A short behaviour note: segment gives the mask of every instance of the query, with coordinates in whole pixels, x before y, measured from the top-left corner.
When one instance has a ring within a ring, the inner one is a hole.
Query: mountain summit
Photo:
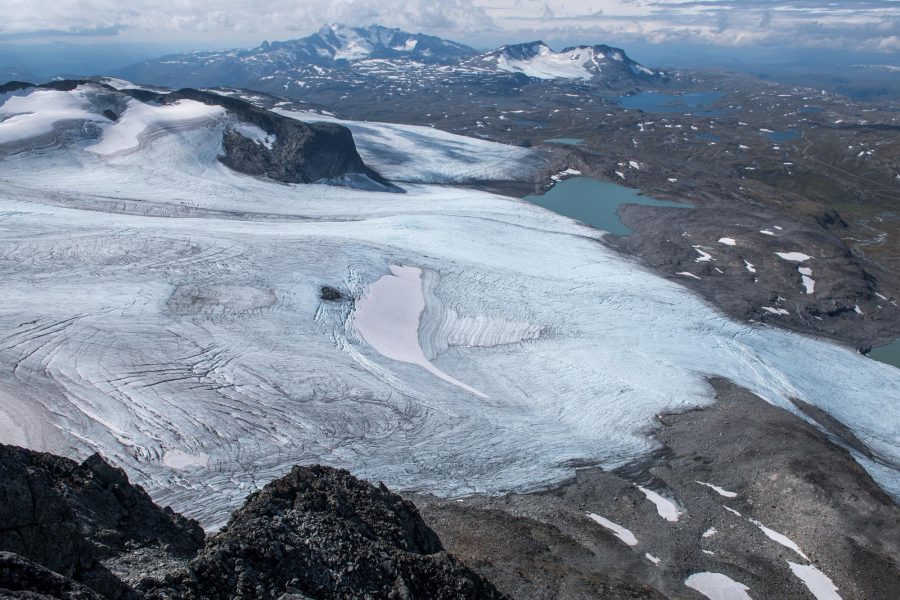
[[[604,85],[623,81],[635,83],[665,77],[662,73],[651,70],[628,58],[623,50],[603,45],[570,47],[556,53],[544,42],[509,45],[481,54],[466,45],[434,36],[375,25],[360,28],[333,23],[304,38],[262,44],[252,49],[195,52],[167,56],[142,62],[123,69],[117,75],[132,81],[173,87],[230,86],[253,89],[295,97],[303,97],[313,88],[355,85],[365,78],[369,87],[402,80],[413,86],[430,85],[451,78],[467,78],[467,83],[477,85],[494,77],[509,79],[511,73],[539,80],[582,80]]]
[[[536,79],[580,79],[589,80],[599,77],[614,77],[661,78],[664,74],[652,70],[630,59],[622,49],[603,45],[569,47],[559,52],[554,51],[541,40],[528,43],[503,46],[495,51],[481,55],[473,60],[485,67],[493,66],[500,71],[519,72]]]

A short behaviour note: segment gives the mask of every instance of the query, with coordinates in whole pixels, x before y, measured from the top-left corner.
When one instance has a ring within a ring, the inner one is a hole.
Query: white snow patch
[[[857,303],[854,308],[854,310],[857,314],[861,315],[865,314],[864,313]]]
[[[838,593],[838,589],[830,578],[813,565],[801,565],[788,561],[789,566],[794,575],[801,580],[817,600],[842,600]]]
[[[681,272],[678,272],[675,274],[699,280],[701,279],[700,277],[692,273],[685,271]]]
[[[751,273],[755,273],[757,272],[755,267],[753,264],[746,260],[744,260],[746,269]]]
[[[710,262],[714,258],[708,253],[702,250],[702,246],[695,245],[693,247],[700,256],[694,260],[698,263],[703,262]]]
[[[773,236],[776,234],[770,230],[766,229],[763,230],[760,230],[760,233],[771,236]]]
[[[718,240],[719,243],[730,246],[735,246],[736,242],[733,238],[723,237]]]
[[[537,55],[524,60],[511,59],[504,55],[497,56],[497,68],[503,71],[512,72],[521,72],[530,77],[541,79],[581,79],[588,80],[592,78],[592,74],[586,68],[586,64],[593,59],[593,54],[590,48],[577,48],[570,51],[557,53],[552,51],[548,46],[542,44]]]
[[[8,97],[0,107],[0,145],[28,139],[51,132],[57,122],[72,120],[83,120],[97,122],[108,122],[106,118],[90,110],[90,106],[82,89],[78,88],[69,92],[39,89],[24,93],[17,93]]]
[[[721,573],[705,572],[693,574],[685,580],[685,585],[699,592],[711,600],[753,600],[748,593],[749,587],[733,580],[729,577]]]
[[[635,535],[629,530],[599,515],[592,513],[587,513],[588,517],[603,527],[614,533],[616,537],[629,546],[634,546],[638,544],[638,541]]]
[[[419,366],[439,378],[486,400],[485,394],[441,371],[427,359],[420,344],[418,334],[421,315],[425,308],[425,300],[422,288],[422,270],[416,267],[395,265],[390,267],[391,272],[370,285],[365,295],[357,301],[351,317],[351,322],[368,344],[385,357]]]
[[[750,522],[755,525],[769,538],[787,548],[792,550],[804,559],[808,561],[809,559],[802,551],[798,545],[786,536],[767,527],[755,519],[749,518]]]
[[[727,506],[722,505],[724,506],[723,507],[726,511],[730,512],[739,517],[741,517],[742,516],[740,512]]]
[[[718,533],[717,529],[715,527],[711,527],[702,534],[702,538],[707,538],[712,536]]]
[[[637,161],[631,160],[629,162],[629,166],[634,169],[639,170],[640,170],[640,165]]]
[[[276,142],[276,138],[275,134],[270,134],[258,126],[251,124],[241,122],[233,127],[236,132],[247,138],[252,140],[257,143],[262,145],[271,150]]]
[[[660,564],[661,559],[657,557],[656,557],[649,553],[645,553],[645,557],[651,562],[656,565]]]
[[[797,262],[801,263],[806,261],[812,259],[812,257],[806,254],[799,252],[775,252],[776,255],[785,260],[792,262]]]
[[[669,499],[662,496],[656,492],[640,486],[636,486],[646,497],[650,501],[655,505],[659,516],[670,522],[677,522],[683,512],[679,510],[676,504]]]
[[[801,275],[802,283],[805,289],[805,294],[813,294],[815,290],[815,280],[811,277],[812,273],[812,269],[808,267],[798,267],[798,271]]]
[[[738,494],[724,489],[720,487],[706,482],[697,481],[695,482],[699,484],[707,487],[713,489],[717,493],[722,496],[728,498],[734,498],[738,496]]]
[[[623,172],[617,170],[615,173],[616,175],[623,179],[625,179],[625,176]]]
[[[761,309],[771,314],[778,315],[788,315],[791,313],[785,309],[770,307],[763,306]]]
[[[146,104],[130,97],[125,111],[118,120],[104,126],[101,140],[97,143],[86,147],[85,150],[101,155],[107,156],[130,151],[138,148],[140,144],[139,136],[152,129],[176,129],[186,124],[191,124],[224,116],[226,110],[220,106],[212,106],[192,100],[180,100],[172,104],[160,105]]]

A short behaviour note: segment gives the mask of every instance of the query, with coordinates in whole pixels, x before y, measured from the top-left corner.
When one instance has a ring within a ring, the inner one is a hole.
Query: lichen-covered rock
[[[377,487],[353,477],[349,472],[321,466],[299,467],[250,496],[243,507],[234,513],[227,526],[209,539],[206,546],[192,563],[190,572],[177,581],[168,582],[170,597],[180,590],[183,598],[210,599],[216,598],[253,599],[306,596],[319,599],[367,598],[455,600],[504,598],[491,584],[445,552],[436,534],[424,524],[415,506],[381,485]]]

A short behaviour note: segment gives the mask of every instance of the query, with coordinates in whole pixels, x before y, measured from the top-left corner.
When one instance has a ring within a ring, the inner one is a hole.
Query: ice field
[[[828,343],[772,328],[731,322],[688,291],[602,245],[602,233],[521,201],[455,187],[405,183],[406,195],[369,192],[318,185],[285,185],[236,174],[216,161],[227,119],[218,113],[185,121],[179,110],[148,123],[135,149],[113,136],[119,152],[90,152],[115,126],[68,146],[46,140],[0,151],[0,375],[0,441],[80,457],[99,451],[123,468],[157,500],[215,527],[254,489],[299,463],[326,463],[393,486],[450,495],[539,488],[571,476],[573,461],[593,461],[610,468],[651,452],[655,414],[706,405],[713,400],[707,376],[723,376],[792,411],[792,396],[816,405],[847,425],[879,460],[857,458],[895,497],[900,491],[900,370]],[[396,126],[384,126],[399,151],[459,173],[480,151],[496,157],[504,147],[459,137],[440,158],[448,133],[396,137]],[[377,152],[366,152],[369,165],[393,176],[398,163],[379,164]],[[321,286],[334,287],[347,297],[340,301],[321,300]],[[55,133],[82,126],[62,119],[52,126]],[[465,164],[453,163],[460,148],[470,153]],[[428,174],[411,172],[406,181],[428,181]],[[432,168],[409,160],[408,169]]]

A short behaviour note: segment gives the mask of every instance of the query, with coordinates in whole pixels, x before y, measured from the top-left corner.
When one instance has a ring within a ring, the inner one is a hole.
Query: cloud
[[[66,32],[134,29],[149,32],[248,32],[295,31],[308,33],[327,23],[338,22],[354,25],[366,25],[374,22],[411,29],[446,31],[465,33],[491,30],[496,25],[483,9],[469,0],[333,0],[325,2],[313,0],[218,0],[212,4],[202,0],[156,0],[152,3],[123,0],[4,0],[0,5],[0,34],[21,34],[43,32]]]
[[[338,22],[354,25],[380,24],[467,40],[480,39],[500,43],[540,37],[572,39],[590,35],[585,41],[707,44],[736,47],[747,46],[828,47],[845,43],[848,49],[896,53],[900,34],[900,0],[625,0],[265,0],[156,0],[152,3],[129,0],[1,0],[0,5],[0,39],[41,35],[113,35],[120,32],[152,38],[168,34],[203,35],[219,39],[253,36],[274,39],[307,35],[323,24]]]

